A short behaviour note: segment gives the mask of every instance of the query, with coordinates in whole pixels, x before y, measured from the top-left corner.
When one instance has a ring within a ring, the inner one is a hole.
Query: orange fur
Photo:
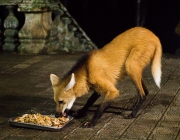
[[[135,27],[119,35],[103,48],[98,50],[95,50],[90,53],[88,61],[84,65],[82,69],[75,71],[76,79],[76,84],[74,87],[74,91],[77,97],[79,97],[88,92],[88,90],[91,85],[101,94],[111,94],[105,98],[114,98],[118,96],[118,92],[115,86],[117,80],[126,75],[129,75],[141,91],[142,96],[144,95],[144,91],[143,91],[140,83],[139,82],[142,78],[142,72],[145,67],[153,60],[153,62],[157,63],[158,67],[161,67],[161,45],[159,39],[150,31],[144,28],[139,27]],[[154,61],[153,58],[157,58]]]
[[[142,80],[142,72],[145,67],[150,63],[152,63],[152,71],[153,77],[157,85],[160,86],[161,72],[161,60],[162,50],[160,41],[156,35],[147,29],[140,27],[137,27],[130,29],[119,35],[101,49],[91,51],[84,59],[83,63],[80,63],[69,72],[62,81],[59,81],[58,86],[62,88],[53,87],[55,94],[55,99],[56,103],[61,97],[65,98],[69,98],[67,90],[64,94],[64,87],[70,79],[71,73],[74,73],[75,77],[75,84],[70,91],[70,93],[77,98],[88,93],[91,88],[100,94],[106,95],[105,96],[104,102],[112,101],[119,95],[119,91],[116,88],[117,81],[121,79],[126,75],[130,76],[139,91],[139,93],[142,98],[145,96],[145,92],[143,88],[141,80]]]

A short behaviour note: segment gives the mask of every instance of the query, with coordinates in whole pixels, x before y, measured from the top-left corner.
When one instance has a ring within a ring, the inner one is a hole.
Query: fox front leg
[[[89,127],[93,127],[96,123],[98,119],[99,119],[103,112],[112,102],[106,102],[104,103],[97,109],[92,118],[90,121],[91,122],[88,122],[84,123],[84,127],[89,128]]]
[[[114,84],[111,83],[111,81],[106,80],[102,78],[100,78],[104,80],[102,82],[101,80],[99,81],[97,80],[98,85],[97,87],[99,88],[96,88],[100,91],[105,93],[105,97],[103,102],[100,106],[96,111],[90,121],[91,122],[86,122],[84,125],[84,127],[91,127],[95,125],[97,121],[100,117],[105,109],[114,101],[114,99],[118,97],[119,93],[119,92],[114,85]]]
[[[73,114],[74,117],[76,118],[80,118],[84,116],[86,112],[89,108],[90,107],[94,104],[94,103],[100,96],[101,95],[96,92],[94,92],[91,96],[86,103],[83,108]]]

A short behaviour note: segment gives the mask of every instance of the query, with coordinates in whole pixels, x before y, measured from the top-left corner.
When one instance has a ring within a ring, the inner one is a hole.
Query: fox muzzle
[[[64,113],[60,112],[56,112],[55,116],[56,118],[61,117],[67,117],[68,115],[69,109],[65,109]]]

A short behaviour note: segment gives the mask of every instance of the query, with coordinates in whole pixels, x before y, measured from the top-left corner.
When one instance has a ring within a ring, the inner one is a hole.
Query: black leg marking
[[[142,86],[146,96],[150,93],[149,92],[143,81],[140,82],[142,82]]]
[[[91,127],[93,127],[96,123],[98,119],[99,119],[103,112],[112,102],[108,102],[104,103],[97,109],[92,118],[90,121],[91,122],[86,122],[84,125],[84,127],[88,127],[86,128]]]
[[[80,118],[84,116],[89,107],[91,107],[93,104],[100,96],[97,92],[94,92],[88,100],[82,109],[81,109],[72,115],[76,118]]]
[[[144,97],[139,96],[141,95],[139,89],[138,91],[139,95],[138,99],[135,104],[133,108],[132,113],[125,118],[131,119],[129,118],[134,118],[136,115],[139,109],[142,105],[145,100],[146,100],[146,96],[149,94],[148,90],[145,85],[143,81],[141,80],[142,85],[145,95]]]
[[[146,97],[143,98],[143,100],[140,96],[138,99],[138,100],[135,105],[131,113],[132,114],[130,114],[125,118],[129,119],[134,118],[136,115],[139,109],[143,103],[146,99]]]

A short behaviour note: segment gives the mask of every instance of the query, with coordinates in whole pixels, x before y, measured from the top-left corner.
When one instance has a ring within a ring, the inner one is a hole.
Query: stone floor
[[[50,73],[54,73],[61,77],[65,74],[76,61],[79,58],[80,54],[69,54],[47,55],[31,55],[9,54],[2,53],[0,56],[0,139],[5,140],[61,140],[59,139],[69,140],[128,140],[180,140],[180,60],[177,58],[173,58],[165,56],[163,57],[162,66],[162,79],[161,90],[156,86],[151,76],[150,67],[146,68],[143,74],[144,80],[148,88],[150,93],[147,97],[147,99],[140,110],[137,117],[133,119],[125,119],[123,116],[130,112],[125,108],[130,108],[136,100],[136,91],[134,86],[128,78],[118,84],[118,88],[120,91],[120,95],[106,111],[98,121],[95,127],[91,128],[81,128],[82,124],[87,120],[90,119],[94,111],[101,102],[103,98],[102,96],[88,111],[87,115],[80,119],[74,119],[67,125],[63,129],[58,132],[45,131],[33,129],[13,127],[9,125],[8,119],[14,117],[31,112],[38,112],[42,114],[54,114],[55,110],[55,104],[53,100],[53,93],[49,77]],[[81,108],[85,103],[90,94],[89,94],[81,98],[77,99],[72,109],[75,110]]]

